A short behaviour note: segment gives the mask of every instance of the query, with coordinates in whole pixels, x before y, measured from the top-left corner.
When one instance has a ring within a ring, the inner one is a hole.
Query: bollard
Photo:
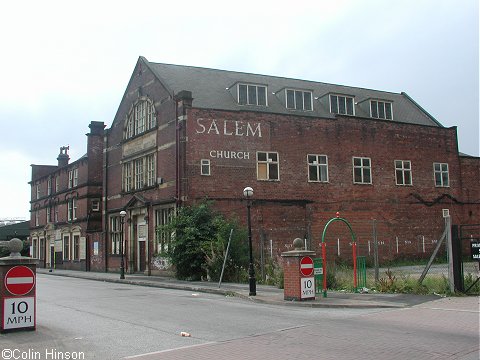
[[[23,247],[23,242],[19,239],[13,238],[6,244],[10,251],[10,256],[0,258],[0,332],[5,332],[27,330],[35,330],[36,326],[36,267],[38,260],[21,256],[20,252]]]

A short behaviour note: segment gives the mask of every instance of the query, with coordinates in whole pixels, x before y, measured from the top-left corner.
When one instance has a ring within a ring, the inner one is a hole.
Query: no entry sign
[[[303,257],[300,262],[300,271],[303,276],[308,277],[312,275],[314,271],[314,265],[313,260],[311,257],[307,256],[305,257]]]
[[[10,269],[6,274],[4,280],[5,288],[13,295],[18,296],[22,296],[28,294],[33,288],[35,284],[35,276],[33,271],[29,268],[25,266],[15,266]]]

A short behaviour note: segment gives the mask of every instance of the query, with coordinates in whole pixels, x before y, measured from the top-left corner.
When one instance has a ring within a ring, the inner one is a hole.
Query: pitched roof
[[[370,99],[377,99],[392,102],[393,106],[393,121],[431,126],[443,126],[405,93],[397,93],[354,87],[303,80],[255,74],[197,67],[149,62],[145,57],[139,57],[173,95],[183,90],[191,91],[194,99],[193,106],[199,108],[235,111],[251,111],[284,114],[331,118],[335,117],[322,100],[328,99],[328,94],[335,94],[353,96],[355,103],[355,115],[359,117],[371,117],[367,106],[357,106]],[[239,105],[234,91],[238,83],[262,85],[267,87],[267,100],[268,106]],[[287,109],[285,105],[285,92],[286,88],[312,91],[314,99],[313,111],[302,111]]]

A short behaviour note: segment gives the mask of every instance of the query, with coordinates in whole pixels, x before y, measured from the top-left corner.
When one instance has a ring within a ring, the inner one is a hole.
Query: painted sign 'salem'
[[[260,123],[250,123],[250,122],[222,119],[212,119],[198,118],[196,122],[197,123],[196,132],[198,134],[209,134],[228,136],[251,137],[255,137],[262,138],[262,132]]]

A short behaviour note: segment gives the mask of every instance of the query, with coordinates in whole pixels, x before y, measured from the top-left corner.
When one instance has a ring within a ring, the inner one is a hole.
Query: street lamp
[[[251,218],[250,212],[251,204],[251,198],[253,195],[253,190],[251,187],[247,187],[243,190],[243,194],[247,201],[247,220],[248,228],[249,250],[249,296],[256,296],[256,283],[254,267],[253,263],[252,246]]]
[[[121,261],[120,264],[120,279],[125,279],[125,275],[124,258],[124,219],[126,215],[126,211],[122,210],[120,213],[121,221],[121,235],[122,233],[120,244]]]

